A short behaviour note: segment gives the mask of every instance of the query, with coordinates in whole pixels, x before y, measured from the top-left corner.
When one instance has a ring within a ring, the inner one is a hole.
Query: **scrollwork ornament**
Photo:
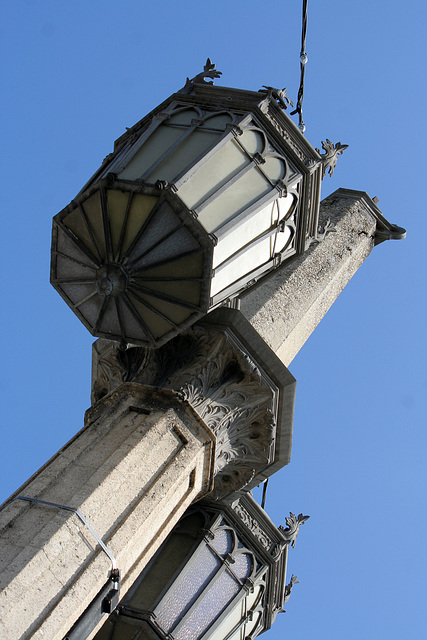
[[[245,525],[258,540],[262,545],[265,549],[270,550],[271,547],[272,549],[273,543],[269,537],[264,531],[256,519],[250,515],[246,509],[238,502],[232,507],[236,513],[240,518]]]

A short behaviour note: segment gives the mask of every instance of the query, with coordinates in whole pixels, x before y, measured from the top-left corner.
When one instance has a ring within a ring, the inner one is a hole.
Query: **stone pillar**
[[[175,392],[127,383],[114,390],[86,413],[84,428],[15,494],[71,507],[80,512],[114,557],[121,576],[121,597],[125,593],[190,504],[212,488],[215,437],[190,407],[177,398]],[[74,512],[11,498],[0,512],[1,569],[0,574],[0,638],[10,640],[36,638],[62,640],[74,623],[92,602],[111,574],[112,562],[87,527]]]
[[[102,339],[94,344],[92,408],[87,412],[84,429],[15,494],[79,509],[114,557],[122,578],[121,596],[123,596],[188,506],[210,491],[210,498],[232,500],[236,492],[247,491],[289,462],[291,451],[295,380],[286,368],[375,244],[389,238],[404,237],[404,231],[384,219],[375,203],[364,193],[340,189],[322,203],[320,217],[321,231],[303,255],[295,256],[241,296],[241,310],[218,309],[156,350],[131,346],[126,349],[114,341]],[[0,637],[9,640],[36,638],[62,640],[82,614],[89,609],[112,574],[112,560],[75,512],[11,498],[0,513],[0,539],[4,546],[0,567]]]
[[[373,200],[364,192],[340,189],[321,202],[319,218],[320,227],[317,239],[304,253],[289,260],[242,295],[240,301],[240,311],[285,365],[288,366],[375,245],[387,239],[405,237],[404,230],[386,221]]]

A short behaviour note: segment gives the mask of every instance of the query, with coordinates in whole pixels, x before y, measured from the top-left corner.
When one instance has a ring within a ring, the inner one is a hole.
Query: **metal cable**
[[[304,94],[304,87],[305,67],[308,61],[306,50],[307,17],[307,0],[303,0],[302,21],[302,35],[301,40],[300,63],[300,83],[297,100],[296,109],[289,114],[292,115],[298,113],[299,117],[299,129],[304,134],[306,127],[303,121],[302,105]]]
[[[117,565],[116,560],[112,553],[109,550],[101,539],[78,509],[64,505],[26,496],[18,496],[13,499],[16,500],[20,500],[38,504],[59,509],[61,509],[73,512],[88,529],[92,534],[104,552],[109,558],[112,564],[112,571],[117,572]]]

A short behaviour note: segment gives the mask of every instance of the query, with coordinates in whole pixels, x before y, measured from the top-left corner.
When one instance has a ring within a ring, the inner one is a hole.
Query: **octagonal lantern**
[[[73,202],[54,218],[52,251],[51,282],[93,335],[151,347],[160,346],[217,306],[232,301],[244,289],[286,259],[304,250],[316,233],[321,175],[321,159],[280,107],[271,92],[250,92],[190,82],[116,141],[114,150]]]

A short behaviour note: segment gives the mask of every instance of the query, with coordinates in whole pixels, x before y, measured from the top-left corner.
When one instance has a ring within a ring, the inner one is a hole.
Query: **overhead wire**
[[[307,16],[307,0],[303,0],[302,17],[302,34],[301,39],[300,62],[300,84],[298,92],[296,108],[289,114],[291,115],[298,114],[299,118],[299,122],[298,126],[301,132],[304,133],[306,128],[303,118],[302,106],[304,95],[304,88],[305,68],[308,61],[308,57],[306,51]]]

